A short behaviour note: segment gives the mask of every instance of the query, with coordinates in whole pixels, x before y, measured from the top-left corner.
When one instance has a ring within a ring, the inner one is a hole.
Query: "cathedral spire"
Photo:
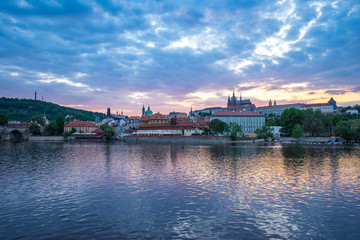
[[[269,105],[270,106],[272,106],[272,102],[270,98]]]

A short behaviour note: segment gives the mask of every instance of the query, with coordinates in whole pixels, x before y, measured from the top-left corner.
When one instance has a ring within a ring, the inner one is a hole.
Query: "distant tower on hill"
[[[35,100],[37,100],[37,91],[35,89]]]
[[[110,108],[107,108],[107,115],[105,116],[110,117],[111,113]]]

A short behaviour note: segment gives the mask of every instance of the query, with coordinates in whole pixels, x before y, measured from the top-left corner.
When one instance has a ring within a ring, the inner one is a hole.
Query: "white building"
[[[221,111],[214,113],[211,117],[210,115],[210,120],[218,119],[228,124],[233,122],[236,123],[242,127],[242,131],[245,133],[252,133],[256,131],[256,129],[260,128],[265,125],[265,116],[262,114],[255,112],[243,112],[233,111],[235,112],[227,111]]]
[[[358,110],[353,108],[345,111],[347,112],[345,113],[349,114],[353,115],[353,114],[357,115],[358,114]]]
[[[282,112],[286,109],[292,108],[301,109],[301,108],[303,104],[299,103],[295,103],[293,104],[275,105],[271,105],[267,106],[259,107],[256,108],[255,111],[262,114],[266,114],[267,115],[272,114],[276,116],[281,116]]]
[[[333,107],[333,105],[329,103],[316,103],[314,104],[303,104],[303,107],[302,105],[301,110],[304,110],[312,108],[315,112],[315,110],[319,110],[323,113],[326,114],[330,114],[334,112]]]

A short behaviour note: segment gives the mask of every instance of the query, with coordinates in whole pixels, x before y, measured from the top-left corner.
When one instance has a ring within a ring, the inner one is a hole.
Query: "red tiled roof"
[[[161,123],[149,124],[145,124],[139,127],[140,130],[160,129],[174,130],[175,129],[189,129],[202,128],[202,127],[195,123],[190,123],[180,122],[175,125],[171,125],[171,123]]]
[[[151,115],[146,115],[142,117],[141,117],[140,121],[148,121],[151,117]]]
[[[214,113],[213,116],[257,116],[261,117],[259,116],[263,116],[265,115],[255,112],[246,111],[242,112],[234,111],[235,112],[229,111],[221,111]]]
[[[272,106],[268,106],[256,107],[259,108],[264,108],[279,107],[293,106],[296,105],[304,105],[300,103],[294,103],[292,104],[288,104],[278,105]]]
[[[95,123],[91,122],[80,121],[74,120],[76,121],[73,121],[65,125],[64,127],[97,127],[97,125]]]
[[[167,120],[167,118],[163,115],[158,113],[156,114],[155,114],[151,116],[150,116],[149,120]]]

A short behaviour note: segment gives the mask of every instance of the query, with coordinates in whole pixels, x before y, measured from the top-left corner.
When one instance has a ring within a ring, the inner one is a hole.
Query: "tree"
[[[48,134],[53,135],[55,135],[58,131],[58,130],[57,126],[55,122],[51,122],[50,124],[46,126],[45,130]]]
[[[60,135],[64,132],[64,119],[62,117],[58,117],[56,120],[56,122],[55,122],[57,126],[57,134]]]
[[[304,122],[303,127],[304,125],[304,130],[311,133],[312,136],[314,136],[324,131],[325,129],[325,123],[324,125],[325,119],[325,115],[318,109],[314,111],[312,108],[308,108],[310,109],[306,109],[304,113]]]
[[[302,125],[304,121],[304,111],[294,108],[290,108],[284,110],[281,115],[280,122],[282,129],[281,127],[281,132],[285,134],[287,136],[291,136],[295,125],[297,124]]]
[[[339,136],[343,138],[348,142],[349,142],[356,139],[358,134],[358,131],[352,126],[353,122],[354,121],[348,120],[350,121],[341,121],[334,127],[335,136]]]
[[[69,132],[72,134],[76,132],[76,128],[72,127],[71,131]]]
[[[40,126],[34,123],[32,123],[29,128],[30,131],[32,135],[40,135],[41,131],[41,130]]]
[[[4,126],[8,124],[8,116],[4,114],[0,114],[0,125],[3,125]]]
[[[332,117],[332,123],[334,127],[338,124],[337,123],[343,120],[344,120],[340,115],[336,115]]]
[[[238,135],[238,134],[242,132],[242,127],[236,123],[234,122],[228,124],[227,131],[231,133],[230,134],[232,140],[236,140]]]
[[[254,132],[258,135],[257,138],[262,139],[264,139],[266,142],[268,138],[269,138],[273,139],[274,135],[273,134],[270,126],[262,126],[262,128],[259,128]]]
[[[213,134],[218,133],[222,133],[226,130],[227,126],[228,125],[224,122],[218,119],[215,119],[211,121],[209,125],[209,129]]]
[[[100,125],[100,129],[104,131],[105,132],[108,127],[109,129],[109,125],[107,123],[103,123],[105,124]]]
[[[293,129],[292,132],[292,136],[293,138],[297,138],[298,139],[302,137],[304,133],[303,129],[300,124],[296,124]]]
[[[107,141],[109,141],[115,134],[112,128],[110,127],[109,127],[104,131],[104,135]]]
[[[40,125],[44,126],[45,124],[45,120],[43,116],[39,115],[34,115],[34,116],[30,118],[30,121],[39,123]]]

